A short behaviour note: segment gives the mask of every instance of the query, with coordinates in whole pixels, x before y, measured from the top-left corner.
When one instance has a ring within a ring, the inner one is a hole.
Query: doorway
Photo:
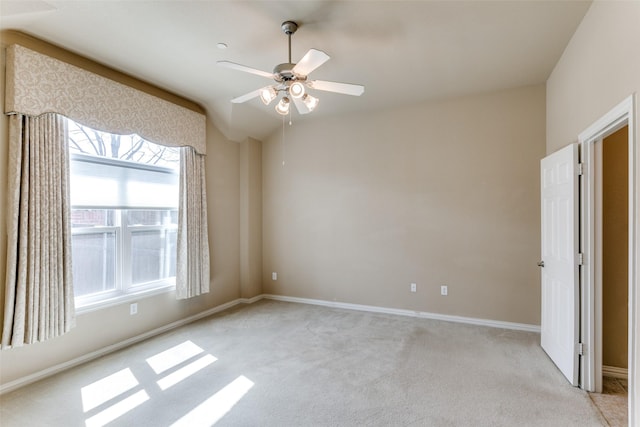
[[[600,302],[602,306],[602,354],[603,376],[627,378],[628,360],[628,209],[628,124],[602,140],[602,182],[601,190],[602,210],[601,220],[602,232],[602,298]]]
[[[637,168],[635,129],[634,97],[632,95],[591,126],[580,135],[580,157],[585,169],[581,187],[581,233],[580,252],[584,254],[585,261],[580,270],[580,342],[584,344],[585,351],[580,360],[580,387],[588,391],[603,392],[603,376],[627,376],[628,386],[628,425],[634,425],[636,418],[634,385],[636,352],[634,332],[637,328],[636,299],[638,242],[635,238],[635,230],[638,225],[637,212],[638,206],[636,174]]]
[[[600,139],[594,143],[595,202],[596,206],[595,220],[596,224],[596,261],[595,265],[596,289],[596,312],[600,313],[601,325],[599,336],[601,340],[601,376],[596,379],[596,392],[589,395],[610,425],[626,425],[628,417],[628,367],[629,351],[628,314],[629,218],[628,199],[629,180],[628,167],[629,151],[628,124]]]

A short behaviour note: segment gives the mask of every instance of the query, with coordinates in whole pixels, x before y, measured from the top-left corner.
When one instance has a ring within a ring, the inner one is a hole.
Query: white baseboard
[[[57,365],[4,384],[0,385],[0,395],[14,390],[79,365],[85,363],[152,337],[169,331],[230,308],[240,304],[251,304],[263,298],[262,295],[250,299],[240,298],[194,315],[163,326],[115,344],[108,346]]]
[[[408,310],[356,304],[329,301],[303,298],[291,297],[269,294],[263,294],[262,298],[281,301],[317,305],[335,308],[390,314],[413,317],[436,320],[484,326],[497,328],[540,333],[540,326],[536,325],[499,321],[467,317]]]
[[[623,379],[628,379],[628,369],[624,368],[615,367],[609,366],[604,366],[603,364],[602,369],[602,374],[603,376],[616,378]]]
[[[524,324],[491,320],[407,310],[338,302],[334,302],[314,299],[291,297],[268,294],[263,294],[252,298],[240,298],[194,315],[152,330],[126,340],[100,349],[71,360],[4,384],[0,385],[0,395],[14,390],[71,368],[98,358],[126,347],[209,316],[240,304],[252,304],[262,299],[268,299],[280,301],[315,305],[352,310],[389,314],[452,322],[539,333],[541,328],[536,325]],[[626,370],[624,370],[624,378],[626,378]]]

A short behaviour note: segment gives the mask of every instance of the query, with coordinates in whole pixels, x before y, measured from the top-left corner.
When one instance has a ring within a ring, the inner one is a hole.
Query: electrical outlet
[[[448,294],[448,286],[446,285],[442,285],[441,288],[441,295],[443,296],[447,296]]]
[[[272,272],[272,279],[273,281],[277,281],[277,272]]]
[[[415,293],[416,291],[417,293],[417,284],[415,283],[411,283],[410,287],[410,291]]]
[[[134,315],[137,314],[138,310],[138,305],[137,303],[134,303],[130,304],[130,315]]]

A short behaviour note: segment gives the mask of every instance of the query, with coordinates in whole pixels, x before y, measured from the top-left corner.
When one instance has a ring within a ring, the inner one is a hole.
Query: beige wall
[[[263,282],[265,293],[465,316],[537,325],[540,321],[539,273],[536,264],[540,254],[539,159],[544,156],[545,116],[545,87],[542,85],[415,106],[409,108],[308,122],[296,121],[286,128],[284,148],[281,134],[274,134],[263,147]],[[439,296],[441,284],[449,285],[449,297]],[[417,282],[417,293],[409,293],[410,282]],[[273,271],[278,272],[278,281],[270,280]]]
[[[628,201],[628,127],[626,126],[603,140],[602,152],[603,187],[602,218],[603,247],[602,266],[603,298],[602,302],[603,320],[603,365],[623,368],[627,368],[628,362]]]
[[[227,302],[240,297],[240,210],[239,197],[240,189],[239,164],[239,144],[226,139],[208,119],[207,124],[207,158],[206,165],[208,226],[211,261],[211,293],[219,296],[220,300],[211,306],[217,305],[221,302]]]
[[[261,141],[249,138],[240,144],[240,161],[239,165],[240,173],[240,266],[241,298],[250,298],[260,295],[262,291],[262,202]]]
[[[630,95],[640,91],[640,57],[638,53],[640,44],[640,1],[596,1],[591,6],[547,82],[547,153],[551,153],[577,140],[579,134],[594,122]]]
[[[130,316],[128,303],[78,315],[76,328],[66,335],[46,342],[0,351],[1,376],[0,381],[2,385],[66,362],[117,343],[236,299],[240,297],[240,226],[239,219],[240,207],[239,144],[227,140],[209,121],[207,127],[207,150],[206,169],[211,259],[211,293],[185,301],[177,301],[173,292],[138,300],[138,315]],[[6,181],[6,168],[8,145],[8,119],[3,114],[0,118],[0,197],[2,201],[0,211],[0,276],[4,282],[6,262],[6,231],[4,202],[7,196]],[[3,46],[1,55],[0,80],[2,84],[0,98],[4,100],[4,57],[5,51]],[[4,310],[4,285],[0,293],[0,305]]]

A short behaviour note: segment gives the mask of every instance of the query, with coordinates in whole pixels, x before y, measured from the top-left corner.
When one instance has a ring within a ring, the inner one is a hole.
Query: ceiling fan
[[[276,105],[275,110],[283,116],[289,113],[292,101],[300,114],[307,114],[313,111],[319,103],[318,99],[307,92],[307,88],[323,91],[359,96],[364,92],[364,86],[360,85],[319,80],[309,80],[308,75],[331,58],[325,52],[311,48],[297,64],[291,62],[291,35],[295,33],[298,28],[297,22],[285,21],[281,26],[282,30],[288,37],[288,62],[277,65],[271,73],[249,67],[228,61],[217,61],[219,66],[250,73],[275,80],[276,83],[253,91],[230,100],[234,103],[243,103],[259,96],[264,104],[268,105],[282,93],[280,100]]]

